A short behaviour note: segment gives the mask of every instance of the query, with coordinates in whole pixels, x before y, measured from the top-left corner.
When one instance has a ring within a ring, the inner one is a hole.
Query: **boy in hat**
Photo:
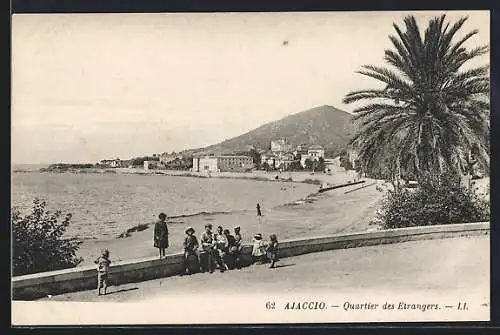
[[[105,249],[101,251],[101,256],[97,258],[94,262],[97,266],[98,276],[98,295],[101,295],[101,288],[105,289],[104,290],[104,295],[108,294],[107,293],[108,279],[108,275],[111,262],[109,258],[109,250]]]
[[[214,238],[216,242],[216,247],[217,251],[216,256],[216,260],[218,264],[221,273],[228,269],[228,267],[225,262],[225,260],[227,253],[228,245],[228,241],[225,235],[224,235],[222,226],[218,226],[217,229],[217,233],[216,233]]]
[[[265,249],[266,247],[263,240],[262,239],[262,233],[258,233],[254,235],[253,242],[253,247],[252,254],[254,261],[254,263],[257,262],[261,264],[265,262],[266,253]]]
[[[234,247],[237,249],[234,251],[233,258],[234,256],[235,267],[239,269],[241,268],[240,259],[240,253],[242,249],[242,238],[240,232],[240,226],[236,226],[234,229]]]
[[[199,245],[196,236],[194,235],[195,231],[192,227],[188,227],[185,232],[187,236],[186,236],[183,244],[184,248],[184,255],[185,273],[190,274],[194,272],[198,262],[196,252]]]
[[[214,250],[216,242],[213,235],[212,231],[212,224],[209,223],[205,225],[205,231],[201,234],[200,241],[203,252],[207,255],[208,260],[208,269],[211,274],[213,272],[214,260],[215,259]]]
[[[240,232],[240,226],[236,226],[234,229],[235,246],[239,249],[241,248],[242,244],[242,238]]]

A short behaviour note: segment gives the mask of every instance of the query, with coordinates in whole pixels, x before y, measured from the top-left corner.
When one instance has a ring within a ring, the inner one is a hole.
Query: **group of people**
[[[199,239],[195,235],[195,228],[189,227],[185,230],[186,235],[183,243],[185,270],[183,274],[190,274],[200,271],[207,271],[211,273],[218,268],[221,272],[235,268],[241,268],[241,261],[240,257],[242,249],[242,239],[239,226],[234,227],[234,235],[228,229],[218,226],[216,232],[212,231],[213,227],[211,223],[207,223],[204,230]],[[270,267],[274,268],[278,259],[277,255],[278,245],[277,235],[271,234],[267,243],[262,238],[262,234],[259,233],[254,236],[252,253],[253,261],[257,263],[264,263],[270,261]],[[159,221],[155,224],[154,237],[154,246],[158,248],[160,258],[165,256],[165,249],[169,247],[168,234],[168,229],[166,221],[167,217],[163,212],[159,216]],[[258,216],[260,213],[260,206],[258,205]]]
[[[241,267],[240,256],[242,245],[242,241],[239,227],[234,227],[234,235],[232,235],[228,229],[224,229],[219,225],[215,233],[211,232],[213,227],[210,223],[205,225],[205,231],[201,234],[199,242],[196,236],[194,235],[195,231],[191,226],[185,231],[186,235],[183,245],[184,249],[185,273],[190,274],[199,270],[212,272],[217,268],[222,272],[231,269]]]
[[[243,248],[242,239],[239,226],[234,227],[234,235],[228,229],[218,226],[216,232],[212,232],[213,227],[211,223],[206,223],[204,232],[201,235],[199,241],[195,234],[195,229],[189,226],[185,231],[186,236],[183,243],[184,255],[184,270],[182,274],[191,274],[200,271],[213,273],[217,268],[221,272],[232,269],[242,267],[241,253]],[[274,268],[278,260],[278,240],[276,234],[270,234],[268,243],[264,241],[260,232],[253,236],[252,262],[262,264],[270,262],[270,268]],[[167,223],[167,215],[161,212],[154,228],[154,236],[153,240],[154,247],[158,248],[160,258],[165,257],[166,250],[169,246],[169,233]],[[98,294],[101,295],[102,288],[105,295],[108,284],[108,275],[111,262],[108,249],[104,249],[96,260],[98,275]],[[258,211],[261,215],[259,206]]]

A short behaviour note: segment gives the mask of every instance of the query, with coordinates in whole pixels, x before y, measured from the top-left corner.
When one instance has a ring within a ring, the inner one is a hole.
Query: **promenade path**
[[[255,293],[284,294],[306,292],[387,292],[393,294],[400,294],[424,292],[428,294],[473,294],[489,304],[490,266],[490,250],[489,236],[481,236],[415,241],[395,244],[335,250],[298,256],[282,259],[277,269],[269,269],[267,265],[253,265],[247,268],[212,274],[202,273],[189,276],[179,276],[111,287],[107,296],[97,296],[95,290],[65,294],[51,297],[50,300],[63,301],[146,301],[174,295],[213,293]]]

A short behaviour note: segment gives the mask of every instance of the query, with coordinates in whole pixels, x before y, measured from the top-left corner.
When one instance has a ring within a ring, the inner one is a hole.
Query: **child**
[[[192,227],[188,227],[188,228],[185,232],[187,236],[186,236],[183,244],[184,248],[184,261],[185,269],[184,273],[191,274],[199,270],[199,264],[198,260],[197,251],[199,245],[198,240],[195,235],[194,236],[195,231]]]
[[[271,261],[270,269],[271,268],[275,268],[275,263],[279,260],[277,256],[278,244],[277,236],[275,234],[271,234],[269,238],[270,238],[270,240],[266,250],[268,257]]]
[[[253,257],[254,263],[257,262],[261,264],[265,262],[266,254],[264,241],[262,241],[262,234],[259,233],[254,235],[253,242],[254,242],[253,247],[252,255]]]
[[[108,277],[109,269],[111,262],[109,258],[109,251],[106,249],[101,252],[101,256],[96,259],[94,263],[98,265],[97,269],[98,273],[98,295],[101,295],[101,288],[104,288],[104,295],[106,295],[106,292],[108,284]]]

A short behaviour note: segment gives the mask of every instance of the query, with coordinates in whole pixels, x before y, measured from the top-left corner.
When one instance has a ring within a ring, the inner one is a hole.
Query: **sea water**
[[[305,184],[236,179],[202,178],[154,175],[69,173],[13,172],[12,177],[12,206],[17,206],[24,214],[30,210],[32,202],[36,197],[45,201],[49,210],[58,210],[72,214],[72,222],[67,231],[68,236],[78,237],[82,239],[105,239],[114,238],[129,228],[141,224],[154,222],[160,212],[165,212],[170,218],[201,213],[244,211],[255,211],[256,204],[260,203],[264,208],[270,208],[302,198],[315,191],[317,186]]]

